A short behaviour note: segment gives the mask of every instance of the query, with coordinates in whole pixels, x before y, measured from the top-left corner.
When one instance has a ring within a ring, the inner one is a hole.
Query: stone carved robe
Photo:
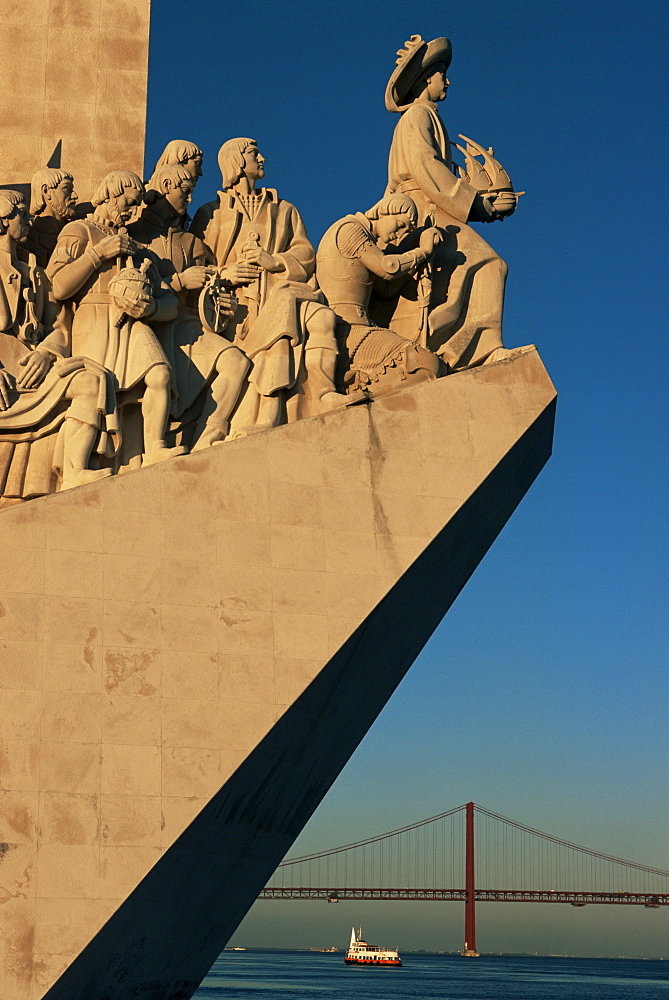
[[[243,247],[252,241],[282,260],[285,269],[275,273],[263,271],[253,284],[234,290],[240,305],[233,321],[236,329],[235,342],[255,364],[248,378],[261,395],[270,395],[294,387],[299,379],[305,336],[302,305],[307,301],[324,302],[310,281],[315,271],[315,253],[297,208],[279,197],[275,189],[260,189],[248,202],[230,191],[219,191],[218,201],[206,204],[197,211],[191,229],[211,250],[219,267],[232,265],[243,258]],[[262,308],[272,296],[266,310]]]
[[[217,264],[221,267],[232,265],[243,258],[242,249],[248,242],[258,242],[262,248],[281,259],[285,269],[278,273],[262,272],[259,279],[251,285],[237,289],[236,294],[240,301],[240,311],[237,321],[238,330],[241,322],[246,330],[250,328],[260,309],[275,286],[289,281],[307,283],[315,271],[315,253],[297,209],[290,202],[280,199],[275,189],[263,188],[256,193],[254,206],[250,214],[244,201],[231,191],[218,191],[218,201],[207,203],[197,211],[190,231],[202,239],[213,253]]]
[[[418,225],[435,224],[444,230],[445,240],[435,249],[429,310],[430,333],[427,346],[455,368],[479,362],[502,344],[501,330],[506,264],[467,222],[477,193],[473,187],[453,173],[451,149],[448,135],[436,108],[420,103],[411,106],[402,114],[395,129],[389,156],[388,193],[401,192],[412,198],[419,210]],[[420,328],[419,307],[415,304],[421,294],[410,284],[392,305],[375,298],[370,311],[382,325],[390,325],[405,337],[416,339]]]
[[[200,238],[183,230],[179,223],[172,227],[166,227],[160,217],[147,206],[137,222],[127,228],[133,239],[142,244],[154,255],[161,278],[175,293],[179,303],[177,317],[171,321],[152,324],[171,365],[176,383],[176,392],[173,400],[172,415],[177,418],[182,416],[193,404],[215,374],[217,360],[224,351],[235,348],[226,336],[203,331],[197,308],[199,292],[184,290],[178,275],[189,267],[213,263],[213,257]],[[230,327],[234,334],[234,326],[231,322]]]
[[[114,390],[105,370],[87,358],[71,356],[71,344],[68,331],[59,326],[51,328],[55,311],[49,299],[48,281],[42,269],[19,261],[15,266],[8,253],[0,250],[0,364],[17,382],[24,370],[20,362],[36,349],[52,354],[56,360],[40,385],[27,391],[19,388],[10,391],[10,408],[0,412],[0,501],[25,499],[50,493],[57,489],[62,462],[62,441],[59,432],[67,416],[100,427],[97,452],[111,456],[117,442],[117,427],[114,406]],[[100,384],[97,413],[79,411],[77,403],[65,397],[73,379],[84,368],[99,376]],[[37,289],[35,316],[46,328],[38,344],[26,342],[27,315],[24,294],[31,287]]]
[[[157,364],[168,364],[168,359],[155,334],[148,324],[140,320],[124,323],[120,328],[114,325],[110,311],[109,281],[119,271],[116,260],[108,260],[87,279],[79,290],[62,307],[61,322],[69,326],[73,353],[84,355],[96,361],[115,375],[121,391],[133,388],[140,383],[150,368]],[[79,258],[103,239],[118,232],[114,227],[93,223],[90,216],[85,220],[68,223],[61,232],[56,249],[51,258],[47,273],[52,280],[66,266]],[[171,293],[154,269],[149,271],[153,286],[154,299]]]
[[[34,254],[39,266],[46,268],[57,244],[58,238],[66,222],[49,215],[37,215],[32,222],[26,241],[18,246],[17,251],[20,259],[28,261],[28,254]]]

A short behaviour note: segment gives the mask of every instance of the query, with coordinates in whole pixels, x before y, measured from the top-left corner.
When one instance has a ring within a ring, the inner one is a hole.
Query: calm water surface
[[[223,952],[195,996],[196,1000],[303,1000],[440,1000],[669,1000],[669,962],[632,960],[484,956],[478,959],[465,959],[455,956],[404,955],[402,969],[349,967],[343,964],[343,953],[334,954],[279,952]]]

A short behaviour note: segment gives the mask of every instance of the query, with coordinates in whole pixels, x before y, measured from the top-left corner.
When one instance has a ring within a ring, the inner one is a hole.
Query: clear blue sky
[[[217,0],[153,0],[146,176],[169,138],[190,138],[205,149],[204,175],[195,194],[195,207],[211,198],[220,184],[215,155],[223,140],[238,135],[255,137],[267,159],[266,182],[299,207],[313,242],[342,214],[367,208],[383,194],[389,144],[396,118],[385,110],[382,95],[398,49],[412,33],[453,39],[450,95],[440,111],[453,138],[459,131],[492,146],[525,196],[512,220],[486,228],[485,236],[510,264],[504,332],[507,346],[536,343],[560,394],[553,457],[302,835],[298,854],[388,830],[471,800],[549,833],[611,854],[667,868],[665,675],[666,597],[663,563],[667,457],[660,403],[667,367],[666,224],[667,150],[662,148],[662,97],[666,96],[666,4],[587,0],[436,3],[364,0],[222,3]],[[668,955],[666,913],[641,908],[490,906],[479,911],[479,943],[486,950]],[[365,923],[371,936],[413,947],[456,949],[463,938],[461,905],[258,903],[234,939],[247,945],[344,944],[352,921]],[[391,777],[392,794],[381,780],[375,793],[369,777]]]

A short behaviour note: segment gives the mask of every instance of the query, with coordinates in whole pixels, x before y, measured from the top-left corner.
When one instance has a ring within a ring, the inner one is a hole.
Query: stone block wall
[[[34,171],[46,166],[58,143],[62,143],[59,165],[73,173],[80,201],[87,201],[106,172],[120,168],[143,174],[149,39],[150,0],[4,0],[0,6],[0,186],[28,185]]]
[[[550,454],[555,392],[533,348],[504,361],[223,445],[194,455],[0,511],[0,996],[5,1000],[37,1000],[48,994],[49,1000],[159,995],[123,991],[166,976],[165,997],[180,979],[196,984],[310,815]]]

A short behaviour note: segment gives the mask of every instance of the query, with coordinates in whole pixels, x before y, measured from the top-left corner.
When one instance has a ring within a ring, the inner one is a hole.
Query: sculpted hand
[[[95,253],[103,260],[109,260],[119,256],[130,256],[138,251],[138,245],[125,233],[106,237],[94,246]]]
[[[492,200],[492,206],[499,216],[506,217],[510,215],[515,211],[518,201],[518,197],[514,192],[504,191],[496,195]]]
[[[9,393],[14,387],[14,381],[12,376],[9,372],[2,368],[0,368],[0,411],[8,409],[10,405]]]
[[[245,254],[245,260],[250,261],[255,263],[264,269],[271,272],[277,272],[285,269],[283,262],[280,258],[276,257],[269,253],[261,247],[251,247]]]
[[[155,313],[157,308],[154,298],[146,292],[138,292],[136,298],[131,299],[117,299],[116,303],[126,315],[134,319],[141,319],[148,318]]]
[[[422,232],[419,241],[419,246],[421,250],[429,256],[432,254],[435,246],[442,242],[443,236],[440,230],[436,227],[432,227]]]
[[[21,388],[29,389],[35,387],[41,383],[50,369],[55,360],[54,356],[48,353],[35,350],[20,360],[19,364],[27,370],[19,377],[18,384]]]
[[[179,278],[183,287],[187,289],[201,289],[210,275],[216,273],[216,269],[211,266],[199,266],[195,265],[188,268],[179,274]]]
[[[253,281],[258,277],[260,270],[258,265],[249,261],[240,261],[221,272],[221,277],[227,280],[235,287],[246,285]]]
[[[238,304],[236,297],[228,292],[220,292],[217,297],[216,301],[220,310],[221,314],[229,318],[235,314]]]

